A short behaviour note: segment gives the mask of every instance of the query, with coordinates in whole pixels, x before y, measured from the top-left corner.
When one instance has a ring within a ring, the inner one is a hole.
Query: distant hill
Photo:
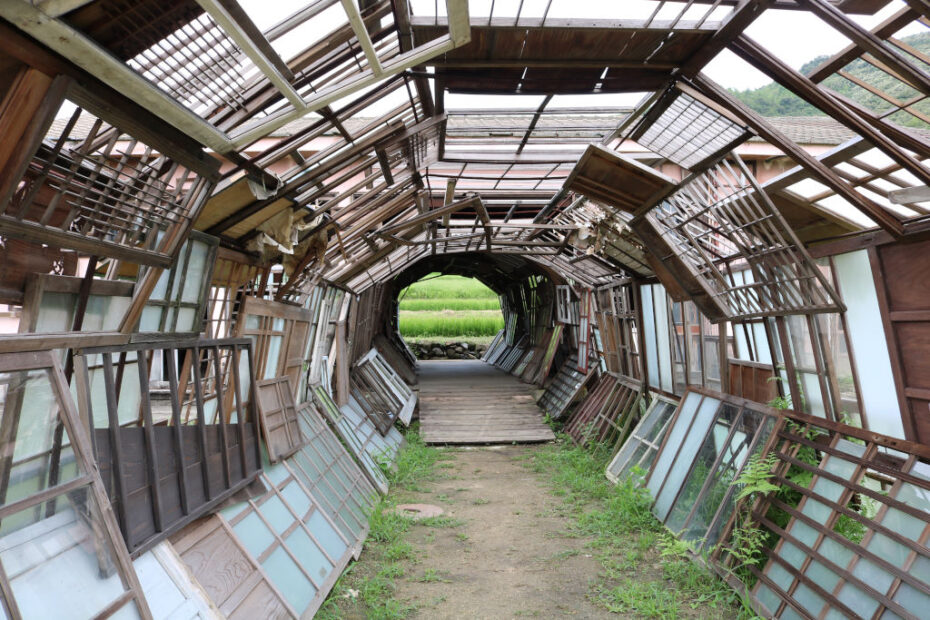
[[[772,83],[758,88],[742,91],[731,89],[731,93],[758,113],[768,117],[824,116],[823,112],[807,103],[778,84]],[[874,86],[880,87],[887,93],[901,100],[906,100],[917,95],[917,91],[861,60],[856,60],[847,67],[850,74]],[[841,77],[835,75],[826,79],[823,84],[875,111],[887,110],[890,104],[860,87]],[[926,55],[930,55],[930,31],[904,37],[903,41]],[[907,113],[899,112],[889,118],[904,126],[928,128],[927,124]],[[804,75],[809,75],[829,57],[821,56],[806,63],[800,70]],[[925,115],[930,116],[930,102],[925,101],[916,107]],[[930,65],[920,63],[925,70],[930,71]]]

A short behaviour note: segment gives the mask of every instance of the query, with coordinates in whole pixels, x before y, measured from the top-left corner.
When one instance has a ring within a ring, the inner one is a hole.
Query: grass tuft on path
[[[422,491],[424,484],[443,476],[436,467],[443,459],[442,451],[422,443],[417,422],[405,431],[406,441],[397,458],[395,471],[387,471],[391,489],[374,507],[370,517],[370,531],[359,560],[340,577],[315,617],[325,620],[339,620],[350,618],[377,620],[394,620],[406,618],[416,611],[416,607],[395,599],[395,580],[406,575],[405,565],[418,563],[418,552],[406,539],[411,528],[420,523],[391,511],[396,505],[398,493],[405,491]],[[452,527],[455,525],[443,523],[432,527]]]
[[[753,618],[734,592],[718,578],[688,558],[683,544],[672,536],[651,514],[649,493],[630,482],[616,486],[607,481],[603,472],[611,455],[607,447],[577,448],[567,436],[559,434],[555,443],[538,446],[516,458],[548,484],[552,494],[562,499],[556,512],[566,519],[566,536],[583,540],[583,550],[596,558],[602,569],[593,581],[587,598],[608,613],[639,618]],[[455,449],[440,449],[423,444],[416,423],[406,433],[407,441],[397,458],[397,470],[390,474],[391,492],[379,502],[371,516],[371,530],[360,559],[344,573],[316,616],[325,620],[346,619],[395,620],[417,614],[429,617],[430,602],[422,602],[423,609],[396,598],[397,579],[426,584],[447,583],[447,576],[422,562],[423,550],[411,542],[415,528],[426,527],[430,533],[422,538],[428,543],[446,527],[460,544],[469,540],[465,533],[451,533],[465,522],[448,516],[415,521],[390,511],[406,494],[429,492],[433,482],[455,478],[441,465],[455,457]],[[549,561],[557,562],[581,552],[573,550],[554,555]],[[493,524],[477,523],[482,528]]]
[[[603,571],[593,589],[592,598],[610,612],[628,614],[646,618],[754,618],[753,614],[733,590],[713,574],[690,559],[683,544],[664,528],[651,512],[651,496],[630,478],[624,483],[615,486],[605,478],[604,471],[613,453],[605,447],[582,448],[575,445],[567,435],[559,434],[556,443],[543,446],[529,456],[525,466],[549,479],[553,494],[562,498],[572,521],[570,535],[588,538],[586,545],[600,562]]]

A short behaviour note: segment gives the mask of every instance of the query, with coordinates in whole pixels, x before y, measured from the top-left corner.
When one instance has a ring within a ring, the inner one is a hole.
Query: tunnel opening
[[[400,335],[419,359],[442,358],[457,359],[475,357],[483,352],[505,324],[499,295],[479,280],[462,276],[432,273],[400,291],[398,298],[398,323]]]

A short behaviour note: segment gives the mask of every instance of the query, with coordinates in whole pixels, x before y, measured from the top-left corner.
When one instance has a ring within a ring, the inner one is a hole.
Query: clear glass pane
[[[0,499],[0,505],[5,505],[46,489],[53,481],[50,477],[53,464],[58,467],[58,484],[74,479],[80,474],[67,432],[60,424],[59,405],[49,369],[4,373],[0,373],[0,428],[13,437],[12,445],[2,446],[2,454],[13,455],[7,485]],[[1,532],[8,533],[16,528],[18,517],[14,515],[3,520]]]
[[[56,498],[54,515],[46,518],[45,503],[40,511],[31,508],[13,516],[16,522],[29,524],[0,537],[0,561],[9,579],[18,606],[24,618],[86,619],[95,616],[127,590],[114,563],[110,544],[102,534],[107,529],[92,506],[89,490],[85,487]]]

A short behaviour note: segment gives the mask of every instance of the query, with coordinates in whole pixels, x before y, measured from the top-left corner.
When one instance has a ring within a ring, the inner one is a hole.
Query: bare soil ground
[[[445,449],[455,457],[440,464],[449,476],[425,485],[429,492],[405,492],[397,499],[403,503],[429,503],[441,506],[456,523],[454,527],[413,527],[407,539],[418,550],[418,558],[397,581],[395,597],[416,607],[415,618],[464,618],[487,619],[537,617],[617,618],[588,599],[592,583],[602,569],[598,562],[584,547],[585,540],[569,536],[569,518],[563,513],[561,500],[551,494],[546,482],[523,465],[535,446],[502,446]]]

